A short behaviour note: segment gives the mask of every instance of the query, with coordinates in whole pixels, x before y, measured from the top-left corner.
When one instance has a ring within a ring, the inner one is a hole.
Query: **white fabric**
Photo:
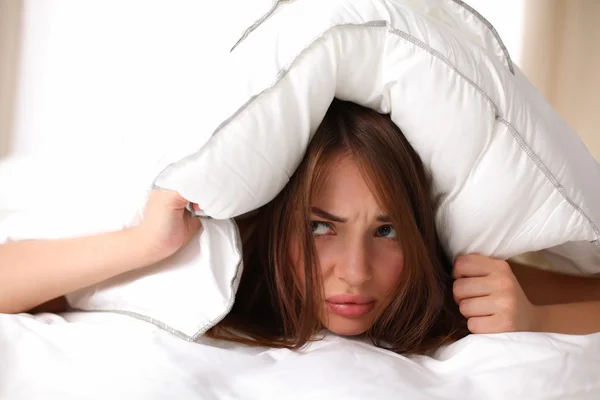
[[[106,313],[69,313],[62,318],[48,313],[37,317],[0,315],[0,400],[73,399],[204,399],[275,399],[280,400],[303,399],[325,400],[442,399],[480,400],[485,399],[528,399],[595,400],[600,398],[598,370],[600,363],[600,334],[585,336],[569,336],[545,334],[509,334],[470,336],[441,351],[434,357],[406,358],[357,341],[331,336],[301,351],[254,348],[204,339],[199,343],[185,342],[149,325],[127,317]]]
[[[70,306],[76,309],[114,311],[125,313],[156,325],[185,340],[194,340],[217,322],[231,309],[242,272],[241,249],[237,228],[233,220],[204,220],[202,230],[193,237],[187,245],[174,255],[154,265],[127,273],[67,295]],[[118,230],[127,225],[117,218],[107,218],[103,215],[97,216],[91,213],[87,217],[70,211],[66,213],[0,212],[0,243],[19,240],[68,238]]]
[[[411,1],[397,0],[307,0],[282,3],[233,50],[218,90],[228,95],[217,99],[205,129],[214,136],[198,135],[174,144],[167,158],[173,162],[156,180],[156,185],[177,190],[202,208],[205,214],[218,218],[234,217],[267,203],[284,187],[303,155],[309,141],[334,96],[386,112],[403,131],[433,176],[437,225],[444,245],[449,254],[479,253],[501,258],[577,242],[583,255],[555,267],[569,273],[588,274],[600,273],[600,258],[597,253],[600,221],[600,168],[578,137],[513,66],[490,29],[458,2],[450,0]]]
[[[459,1],[445,0],[412,1],[406,0],[304,0],[279,2],[272,15],[264,14],[271,6],[267,0],[237,19],[252,27],[232,53],[220,72],[216,67],[203,96],[210,100],[210,110],[200,110],[193,129],[164,129],[163,134],[141,139],[136,131],[115,154],[81,155],[85,162],[69,157],[18,167],[18,161],[0,174],[0,188],[9,198],[2,207],[27,211],[7,217],[0,228],[0,239],[52,238],[102,232],[134,225],[139,221],[151,182],[178,191],[212,217],[227,219],[264,204],[281,190],[297,166],[310,139],[334,96],[390,113],[420,155],[434,179],[433,196],[438,199],[437,222],[444,245],[451,254],[475,252],[502,258],[549,247],[557,260],[554,268],[573,273],[599,273],[598,228],[600,217],[600,169],[578,138],[511,63],[495,33]],[[173,259],[174,267],[157,266],[78,291],[67,298],[73,308],[130,312],[190,341],[224,315],[233,300],[239,277],[235,227],[212,222],[219,240],[211,240],[208,234],[195,239]],[[26,169],[31,188],[13,193],[7,188],[17,186],[11,171]],[[242,31],[235,22],[233,29],[222,23],[218,29],[228,46]],[[205,253],[198,250],[204,237],[215,246]],[[61,196],[71,199],[60,209]],[[212,49],[207,62],[220,51]],[[232,9],[242,4],[234,0]]]
[[[89,288],[82,289],[67,296],[67,300],[72,307],[85,310],[104,310],[125,312],[152,323],[186,340],[195,340],[223,318],[232,307],[242,271],[241,245],[236,225],[232,220],[204,220],[202,230],[195,235],[187,245],[171,257],[144,269],[113,278]]]
[[[206,93],[221,65],[221,60],[245,29],[271,7],[271,0],[232,0],[206,3],[194,0],[152,1],[145,0],[83,1],[46,0],[43,5],[34,1],[24,2],[22,71],[13,147],[17,154],[0,160],[0,243],[10,240],[63,238],[117,230],[137,224],[143,211],[148,190],[156,176],[166,165],[161,163],[166,143],[199,132],[213,101]],[[159,264],[68,295],[70,306],[83,309],[117,310],[135,314],[189,340],[202,332],[230,308],[235,288],[239,259],[235,241],[235,226],[225,221],[205,221],[207,230],[180,253],[170,259],[168,268]],[[227,241],[216,239],[220,235],[228,235]],[[219,264],[219,270],[213,271],[209,265]]]

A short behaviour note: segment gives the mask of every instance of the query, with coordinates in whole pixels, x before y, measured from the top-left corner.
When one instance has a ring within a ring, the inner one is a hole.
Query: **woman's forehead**
[[[312,196],[312,206],[320,208],[328,211],[346,212],[352,214],[356,213],[359,209],[367,209],[377,212],[381,211],[365,179],[359,166],[353,157],[337,157],[331,164],[319,185],[315,186],[315,191]]]

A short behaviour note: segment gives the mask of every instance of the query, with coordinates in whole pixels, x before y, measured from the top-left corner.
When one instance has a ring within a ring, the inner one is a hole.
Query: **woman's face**
[[[312,208],[312,228],[324,292],[324,301],[321,307],[320,320],[328,330],[340,335],[360,335],[371,327],[374,314],[400,279],[403,263],[403,252],[398,241],[396,229],[392,226],[389,217],[381,210],[363,178],[357,165],[351,157],[337,157],[319,192],[314,194]],[[301,262],[295,266],[300,284],[304,287],[304,268]],[[294,260],[301,259],[296,252]]]

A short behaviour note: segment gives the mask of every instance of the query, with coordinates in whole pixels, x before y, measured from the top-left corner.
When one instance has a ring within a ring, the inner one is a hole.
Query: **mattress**
[[[251,347],[203,338],[198,343],[186,342],[150,324],[119,314],[71,312],[60,315],[0,315],[0,398],[13,400],[50,399],[279,399],[474,399],[600,399],[600,334],[581,336],[522,333],[469,336],[440,350],[431,356],[404,357],[372,346],[359,340],[329,335],[299,351]]]

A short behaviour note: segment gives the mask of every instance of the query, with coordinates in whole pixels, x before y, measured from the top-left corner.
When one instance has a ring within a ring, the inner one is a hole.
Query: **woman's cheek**
[[[397,283],[401,277],[404,266],[404,256],[402,251],[395,249],[391,250],[387,249],[387,251],[380,252],[380,256],[378,258],[378,266],[374,269],[380,273],[379,282],[385,282],[389,289],[393,288]]]

